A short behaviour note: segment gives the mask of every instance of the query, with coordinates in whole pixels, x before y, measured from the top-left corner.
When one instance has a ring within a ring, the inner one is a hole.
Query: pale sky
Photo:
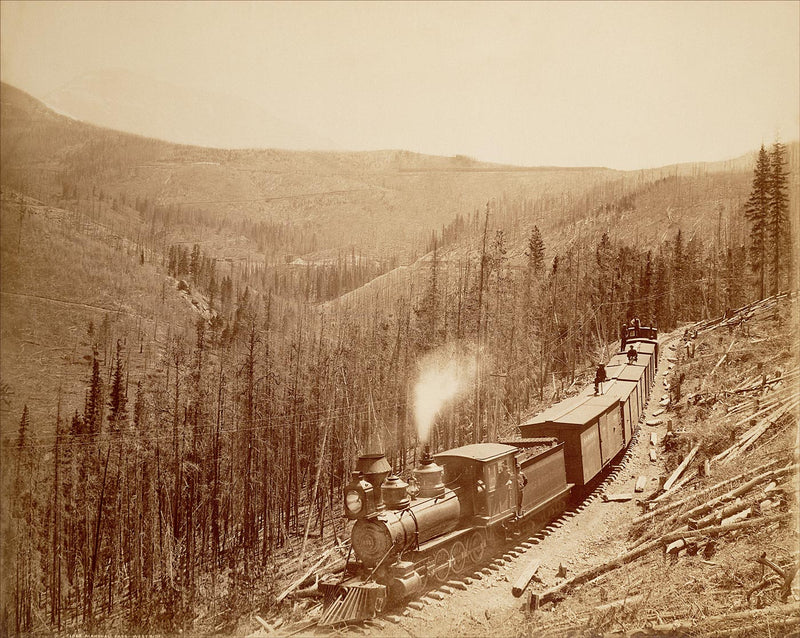
[[[80,75],[108,68],[121,68],[178,85],[222,93],[256,102],[278,117],[303,124],[353,150],[396,148],[443,155],[465,154],[481,160],[527,165],[600,165],[624,169],[658,166],[676,162],[727,159],[779,138],[786,142],[800,138],[800,2],[623,3],[541,2],[497,3],[310,3],[5,2],[0,3],[0,72],[3,80],[40,98]]]

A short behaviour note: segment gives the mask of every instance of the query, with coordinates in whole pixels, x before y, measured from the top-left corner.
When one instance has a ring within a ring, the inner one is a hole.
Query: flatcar
[[[624,341],[638,352],[634,362],[623,354],[614,356],[607,367],[607,378],[597,395],[589,388],[554,405],[518,426],[520,439],[468,445],[432,454],[426,450],[407,482],[395,474],[383,454],[361,456],[344,493],[344,514],[353,522],[350,549],[344,574],[327,575],[318,584],[326,599],[320,625],[332,625],[372,618],[386,606],[400,604],[432,584],[442,583],[481,563],[497,540],[519,528],[538,529],[557,517],[572,499],[580,498],[602,478],[605,469],[627,449],[642,419],[658,365],[658,333],[654,328],[641,327]]]

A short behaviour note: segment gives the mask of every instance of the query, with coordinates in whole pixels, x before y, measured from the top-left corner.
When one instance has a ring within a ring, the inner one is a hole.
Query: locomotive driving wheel
[[[439,548],[433,556],[433,563],[429,572],[436,582],[445,582],[449,576],[451,560],[450,553],[444,548]]]
[[[470,562],[474,564],[478,563],[484,558],[487,543],[486,542],[486,538],[483,532],[479,530],[477,530],[472,533],[467,542],[467,552]]]
[[[452,573],[457,575],[462,573],[466,565],[468,554],[467,550],[463,542],[457,540],[452,546],[450,551],[451,557],[451,569]]]

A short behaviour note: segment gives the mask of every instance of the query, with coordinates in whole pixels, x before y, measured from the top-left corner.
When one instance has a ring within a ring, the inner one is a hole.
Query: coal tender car
[[[607,377],[598,396],[590,388],[551,407],[519,426],[521,438],[507,442],[471,444],[431,455],[427,450],[407,482],[393,473],[383,454],[361,456],[344,493],[345,516],[355,521],[351,533],[351,546],[344,575],[329,575],[318,582],[326,602],[320,625],[332,625],[372,618],[386,606],[399,604],[428,587],[460,575],[485,560],[495,542],[522,527],[532,530],[542,527],[562,513],[570,499],[579,499],[601,479],[604,469],[628,447],[643,415],[658,364],[657,330],[643,327],[627,338],[627,346],[633,345],[638,354],[635,363],[617,354],[606,368]]]

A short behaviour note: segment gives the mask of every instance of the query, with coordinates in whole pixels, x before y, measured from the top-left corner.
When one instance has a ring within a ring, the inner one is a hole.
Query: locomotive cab
[[[463,523],[468,525],[487,526],[515,517],[518,485],[515,458],[518,451],[516,447],[495,443],[483,443],[463,446],[435,455],[436,461],[445,467],[445,483],[461,487]]]

